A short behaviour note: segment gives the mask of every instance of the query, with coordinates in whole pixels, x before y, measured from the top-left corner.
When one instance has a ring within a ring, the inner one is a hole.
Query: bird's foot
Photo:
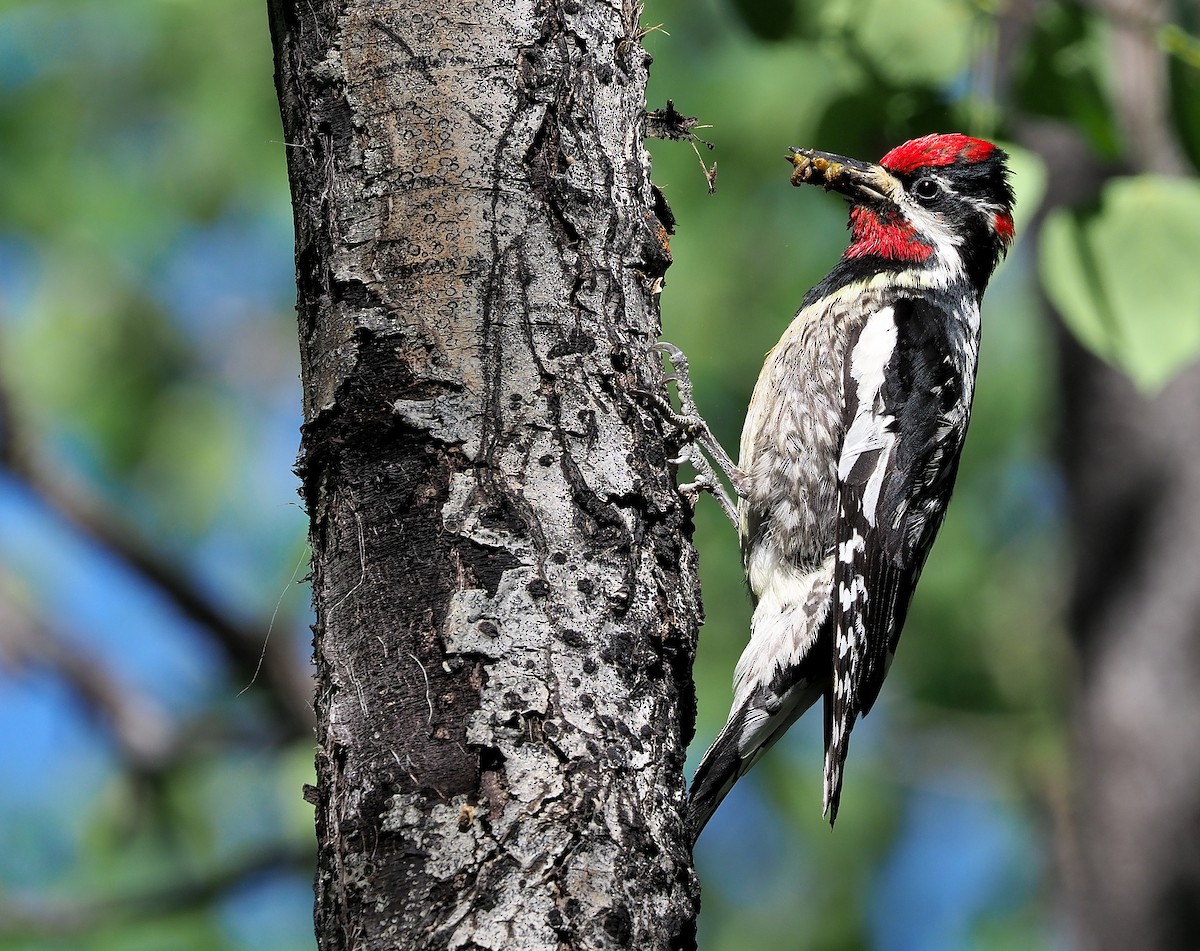
[[[735,499],[717,475],[718,467],[738,494],[743,475],[714,436],[708,424],[700,414],[694,398],[687,357],[679,347],[666,342],[658,342],[651,349],[666,356],[671,371],[664,377],[664,382],[674,383],[681,406],[677,412],[666,398],[656,394],[647,394],[661,416],[681,434],[684,440],[679,457],[671,462],[677,464],[688,463],[697,471],[697,478],[680,486],[680,490],[694,502],[702,490],[711,493],[736,529],[739,525]]]

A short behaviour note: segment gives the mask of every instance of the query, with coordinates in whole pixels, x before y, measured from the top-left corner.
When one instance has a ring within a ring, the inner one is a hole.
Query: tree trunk
[[[1071,491],[1076,578],[1070,625],[1080,656],[1080,690],[1075,710],[1079,852],[1082,862],[1079,892],[1080,947],[1089,951],[1192,951],[1200,935],[1200,662],[1200,415],[1200,369],[1192,367],[1151,400],[1137,394],[1129,380],[1078,349],[1072,340],[1065,349],[1068,474]]]
[[[642,143],[647,56],[640,44],[637,3],[471,0],[451,5],[398,0],[269,0],[294,206],[304,413],[300,472],[312,530],[318,732],[316,929],[320,948],[672,948],[693,945],[698,895],[683,818],[683,758],[695,711],[690,672],[700,608],[688,510],[674,486],[659,426],[636,392],[661,388],[660,362],[648,350],[658,333],[657,295],[670,258]]]
[[[1061,447],[1070,502],[1069,527],[1074,570],[1068,624],[1080,661],[1072,714],[1074,737],[1073,843],[1065,850],[1080,948],[1086,951],[1192,951],[1200,931],[1200,625],[1200,369],[1193,365],[1154,396],[1141,395],[1128,378],[1087,352],[1060,326],[1058,334],[1063,417]],[[1159,0],[1098,0],[1096,6],[1111,15],[1115,110],[1129,143],[1126,168],[1102,167],[1083,138],[1048,125],[1028,126],[1022,139],[1048,162],[1048,207],[1089,205],[1112,175],[1130,172],[1178,173],[1186,167],[1168,119],[1165,63],[1150,25],[1163,19]],[[1180,301],[1180,319],[1195,319],[1195,301]]]

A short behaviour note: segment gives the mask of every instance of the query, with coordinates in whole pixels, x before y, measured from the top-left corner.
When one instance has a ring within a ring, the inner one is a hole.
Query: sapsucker
[[[970,414],[978,356],[981,300],[988,280],[1013,237],[1013,199],[1002,149],[963,134],[935,134],[904,143],[873,164],[806,149],[790,149],[793,184],[811,183],[841,193],[850,201],[850,245],[828,275],[807,293],[796,316],[766,360],[748,408],[736,467],[694,409],[685,358],[676,347],[662,345],[674,365],[683,410],[676,418],[692,436],[687,456],[703,472],[696,485],[713,490],[740,532],[745,571],[754,606],[750,639],[736,667],[730,718],[698,767],[690,792],[693,832],[697,836],[731,787],[818,698],[824,698],[824,810],[831,824],[836,820],[849,737],[857,717],[870,711],[892,660],[916,584],[949,502]],[[737,496],[736,508],[699,449],[726,471]]]

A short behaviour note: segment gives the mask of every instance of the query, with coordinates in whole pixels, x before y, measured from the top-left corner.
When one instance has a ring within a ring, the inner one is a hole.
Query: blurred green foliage
[[[710,951],[772,946],[813,948],[1034,948],[1054,945],[1054,842],[1061,827],[1067,772],[1063,721],[1069,663],[1059,618],[1065,583],[1061,534],[1065,500],[1052,449],[1055,421],[1055,360],[1039,299],[1033,235],[1048,176],[1040,158],[1006,141],[1008,125],[1021,117],[1064,122],[1088,140],[1101,161],[1116,161],[1123,148],[1113,115],[1109,25],[1093,11],[1068,3],[1044,3],[1000,76],[997,6],[942,0],[911,4],[663,0],[646,13],[669,34],[650,33],[652,106],[667,98],[705,124],[718,168],[718,193],[708,197],[694,155],[679,145],[651,142],[655,177],[680,221],[663,301],[664,336],[688,352],[701,407],[727,449],[737,446],[742,415],[764,355],[783,331],[805,291],[828,270],[845,244],[846,209],[840,198],[788,186],[787,146],[810,146],[872,160],[908,137],[955,129],[1000,140],[1013,155],[1018,241],[985,299],[983,346],[975,411],[954,502],[917,594],[893,671],[878,707],[856,733],[836,832],[820,818],[820,713],[813,710],[735,790],[698,844],[697,857],[705,889],[700,944]],[[1190,182],[1158,183],[1140,180],[1114,184],[1101,213],[1081,219],[1103,267],[1123,274],[1111,288],[1064,265],[1052,222],[1040,254],[1042,270],[1058,276],[1046,288],[1085,342],[1142,378],[1159,382],[1197,353],[1195,270],[1183,258],[1200,256]],[[692,764],[725,720],[733,668],[747,638],[750,613],[735,537],[715,506],[701,499],[696,518],[707,619],[696,665],[700,717]],[[955,841],[921,840],[922,803],[936,802],[950,828],[959,812],[976,814],[975,824]],[[1120,343],[1095,338],[1090,311],[1099,294],[1126,308]],[[1180,95],[1177,112],[1195,134],[1194,101]],[[964,871],[974,845],[989,874]],[[1193,84],[1197,74],[1175,62],[1176,86]]]
[[[1196,268],[1200,245],[1200,181],[1144,176],[1116,179],[1104,189],[1099,209],[1059,210],[1046,220],[1040,270],[1047,293],[1074,333],[1089,349],[1126,371],[1144,390],[1155,391],[1200,353],[1200,269]]]
[[[24,441],[37,447],[51,471],[85,490],[192,577],[194,586],[234,619],[273,618],[271,648],[306,658],[308,595],[292,578],[304,552],[305,523],[289,472],[300,418],[290,211],[265,5],[227,0],[3,0],[0,14],[0,372]],[[232,675],[195,627],[18,485],[0,478],[0,578],[8,596],[147,701],[147,721],[177,734],[183,761],[148,775],[128,774],[108,735],[44,668],[6,670],[0,689],[0,720],[11,739],[0,794],[0,947],[16,949],[311,949],[312,812],[299,795],[313,774],[311,741],[280,745],[248,682]],[[187,902],[187,893],[261,857],[278,859],[209,901]],[[246,903],[259,895],[270,897],[274,913]]]
[[[9,185],[0,190],[0,218],[6,237],[20,244],[29,285],[27,299],[7,303],[20,312],[5,331],[4,362],[8,385],[40,433],[71,443],[111,492],[158,496],[158,516],[200,532],[222,502],[234,496],[248,437],[237,406],[248,393],[269,402],[274,387],[296,376],[296,340],[278,287],[261,301],[223,297],[220,271],[191,308],[211,306],[211,314],[193,312],[182,299],[189,244],[220,227],[274,231],[274,261],[262,261],[265,274],[286,274],[287,250],[276,242],[291,224],[264,6],[227,1],[156,0],[7,2],[0,7],[0,162]]]
[[[226,0],[0,0],[0,368],[31,440],[181,562],[235,616],[274,618],[271,649],[307,651],[305,592],[289,580],[303,555],[304,517],[292,503],[291,461],[299,415],[288,196],[264,5]],[[988,292],[976,410],[955,500],[920,587],[894,669],[877,709],[857,730],[837,832],[820,819],[820,714],[807,716],[731,795],[696,851],[705,887],[701,934],[706,951],[753,947],[1023,949],[1055,945],[1052,850],[1065,792],[1063,713],[1067,656],[1061,632],[1063,488],[1052,455],[1055,369],[1036,276],[1083,341],[1148,385],[1158,385],[1199,349],[1195,181],[1114,181],[1098,208],[1056,213],[1048,222],[1037,265],[1031,235],[1047,176],[1038,157],[1013,146],[1019,241]],[[655,176],[679,220],[663,303],[664,336],[688,351],[701,405],[723,443],[733,449],[757,371],[801,300],[845,246],[845,206],[835,197],[789,187],[785,147],[806,145],[872,159],[912,135],[954,130],[1006,139],[1018,117],[1070,124],[1106,162],[1126,154],[1112,106],[1108,24],[1090,8],[1047,1],[1007,63],[998,63],[1001,4],[961,1],[651,0],[651,107],[669,99],[707,125],[719,171],[715,196],[686,144],[651,142]],[[11,485],[0,483],[0,513],[30,532],[0,531],[0,582],[45,619],[105,656],[194,738],[186,763],[148,784],[125,777],[101,730],[62,724],[85,719],[45,678],[0,691],[0,722],[17,725],[17,693],[60,711],[37,758],[18,742],[14,762],[32,780],[0,791],[0,893],[66,908],[208,876],[263,848],[305,849],[312,842],[311,811],[298,796],[312,772],[310,743],[273,744],[253,701],[190,627],[112,568],[95,583],[95,555]],[[0,904],[0,949],[311,948],[306,870],[285,878],[252,878],[210,904],[161,915],[123,912],[84,928],[61,918],[22,929]],[[692,762],[723,722],[750,615],[734,538],[715,505],[702,499],[696,516],[707,618],[696,666],[700,709]],[[1192,33],[1162,31],[1169,62],[1172,113],[1185,154],[1200,158],[1200,102]]]
[[[1013,78],[1013,90],[1025,114],[1067,122],[1080,131],[1099,154],[1111,159],[1119,156],[1121,145],[1111,104],[1112,74],[1111,38],[1104,22],[1080,6],[1068,3],[1042,4],[1035,14],[1024,54],[1019,60]]]

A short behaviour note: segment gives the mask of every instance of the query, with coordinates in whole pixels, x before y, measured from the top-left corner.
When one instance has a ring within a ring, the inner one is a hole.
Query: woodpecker
[[[837,817],[850,732],[875,702],[895,652],[910,601],[951,496],[971,409],[980,337],[980,305],[988,280],[1013,239],[1013,195],[1002,149],[964,134],[932,134],[902,144],[874,164],[809,149],[789,149],[792,185],[815,184],[849,199],[850,244],[839,262],[809,293],[760,372],[745,420],[738,463],[734,466],[696,410],[683,353],[664,343],[681,401],[676,420],[690,438],[683,454],[701,473],[691,488],[711,490],[736,524],[754,610],[749,642],[734,671],[734,701],[726,724],[698,767],[689,793],[692,830],[697,837],[731,787],[817,699],[823,698],[825,749],[823,811],[832,825]],[[737,495],[737,504],[721,486],[711,462],[724,471]]]

